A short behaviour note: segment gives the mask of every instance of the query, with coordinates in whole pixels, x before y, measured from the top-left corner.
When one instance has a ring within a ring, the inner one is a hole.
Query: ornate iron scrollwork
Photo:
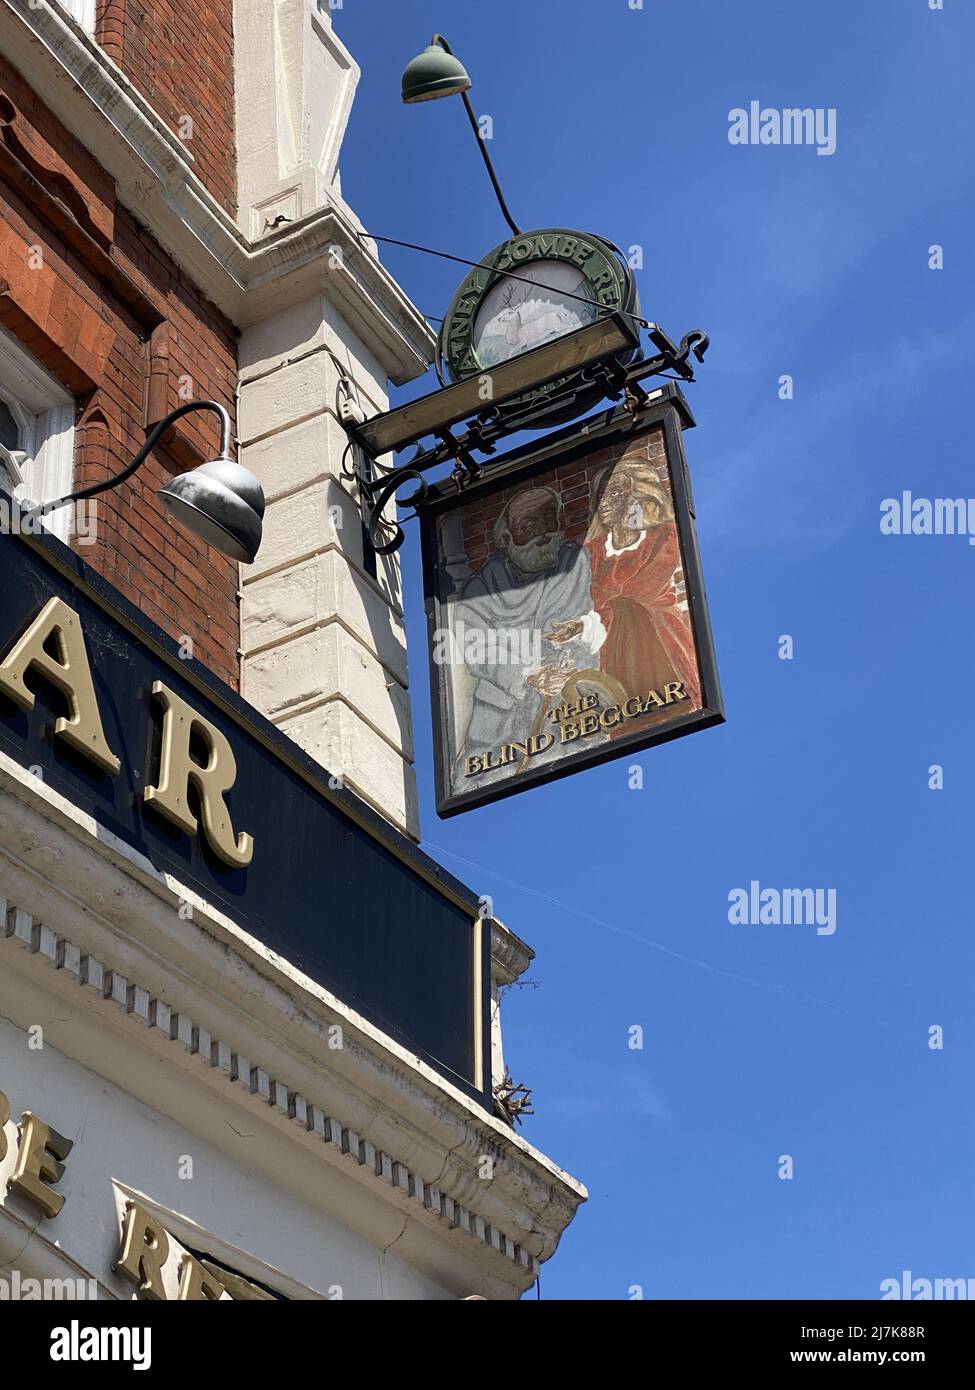
[[[358,483],[369,542],[377,554],[390,555],[401,547],[406,537],[400,522],[382,514],[403,484],[413,480],[419,485],[400,505],[416,510],[430,491],[423,475],[426,470],[454,461],[453,480],[459,489],[478,476],[481,466],[472,453],[494,454],[496,441],[519,430],[538,429],[557,422],[566,408],[580,414],[597,399],[623,400],[627,409],[636,410],[647,397],[640,381],[670,372],[689,382],[695,381],[691,355],[701,364],[710,345],[707,333],[699,329],[688,331],[677,346],[657,324],[651,324],[648,331],[658,354],[635,361],[617,357],[591,363],[579,371],[541,384],[535,391],[502,406],[487,404],[466,422],[465,432],[455,434],[449,426],[429,431],[437,436],[437,444],[425,448],[420,442],[410,463],[373,478],[364,446],[352,447],[352,470]],[[350,429],[350,445],[357,439],[354,423]],[[343,455],[343,474],[350,474]]]
[[[428,492],[428,485],[422,474],[411,468],[407,467],[389,474],[368,498],[368,515],[367,532],[370,543],[377,554],[385,555],[393,553],[401,547],[405,539],[405,533],[398,520],[384,516],[384,510],[404,483],[415,479],[418,485],[417,489],[397,505],[415,508]]]
[[[710,345],[709,336],[702,330],[695,329],[685,334],[680,343],[678,350],[678,356],[684,363],[692,350],[699,363],[703,363],[705,355]]]

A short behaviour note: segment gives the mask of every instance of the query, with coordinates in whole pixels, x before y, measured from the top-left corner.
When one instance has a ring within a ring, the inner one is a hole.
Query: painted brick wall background
[[[75,487],[103,480],[126,465],[144,443],[148,426],[189,397],[211,397],[234,413],[237,338],[234,328],[206,303],[143,227],[115,199],[113,183],[13,69],[0,58],[0,322],[77,397]],[[78,549],[81,555],[173,638],[192,637],[196,657],[232,686],[238,686],[238,567],[170,523],[152,493],[173,474],[217,454],[219,430],[215,415],[200,413],[183,420],[131,481],[97,499],[97,542]]]
[[[225,210],[236,214],[234,85],[233,66],[233,0],[96,0],[96,40],[168,126],[183,139],[193,157],[195,172]],[[193,122],[189,139],[185,125],[185,116]]]

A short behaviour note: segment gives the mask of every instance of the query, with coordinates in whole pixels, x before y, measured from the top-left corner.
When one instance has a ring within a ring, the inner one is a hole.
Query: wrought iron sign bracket
[[[352,467],[343,471],[357,484],[364,525],[370,543],[377,554],[393,554],[403,543],[406,535],[400,522],[385,513],[401,489],[411,482],[418,486],[398,503],[412,512],[402,520],[413,519],[428,493],[425,472],[453,461],[452,479],[459,491],[480,475],[481,465],[473,454],[493,455],[498,440],[521,430],[544,428],[548,418],[582,400],[579,414],[600,400],[622,401],[635,412],[649,397],[641,382],[669,372],[689,383],[695,380],[691,356],[702,364],[710,342],[704,330],[690,330],[676,345],[658,325],[650,324],[647,331],[657,354],[626,362],[619,353],[593,361],[568,377],[564,369],[533,386],[527,399],[499,403],[493,399],[471,415],[468,407],[452,418],[447,397],[452,387],[421,400],[420,407],[443,397],[448,419],[425,425],[419,417],[409,422],[405,406],[361,422],[352,411],[344,421],[353,457]],[[380,469],[377,456],[416,443],[416,451],[410,461],[390,469]],[[396,417],[403,417],[403,442],[396,441]],[[436,437],[437,443],[423,447],[422,437]],[[456,426],[463,421],[463,433],[455,433]]]

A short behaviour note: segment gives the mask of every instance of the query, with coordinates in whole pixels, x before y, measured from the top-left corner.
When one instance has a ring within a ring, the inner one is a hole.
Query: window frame
[[[61,9],[77,21],[87,33],[94,34],[96,25],[96,14],[97,0],[58,0]]]
[[[13,491],[19,501],[45,502],[71,491],[74,469],[74,436],[75,398],[6,330],[0,327],[0,394],[9,406],[21,430],[21,448],[17,451],[27,457],[16,461],[23,480]],[[45,518],[44,526],[66,542],[70,535],[71,512],[67,507]]]

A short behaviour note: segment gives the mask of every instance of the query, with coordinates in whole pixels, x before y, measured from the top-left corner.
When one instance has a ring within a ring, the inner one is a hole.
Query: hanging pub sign
[[[695,423],[680,391],[669,383],[644,401],[592,416],[501,459],[460,492],[448,482],[430,490],[420,510],[429,636],[438,812],[443,818],[622,755],[724,721],[681,431]]]

